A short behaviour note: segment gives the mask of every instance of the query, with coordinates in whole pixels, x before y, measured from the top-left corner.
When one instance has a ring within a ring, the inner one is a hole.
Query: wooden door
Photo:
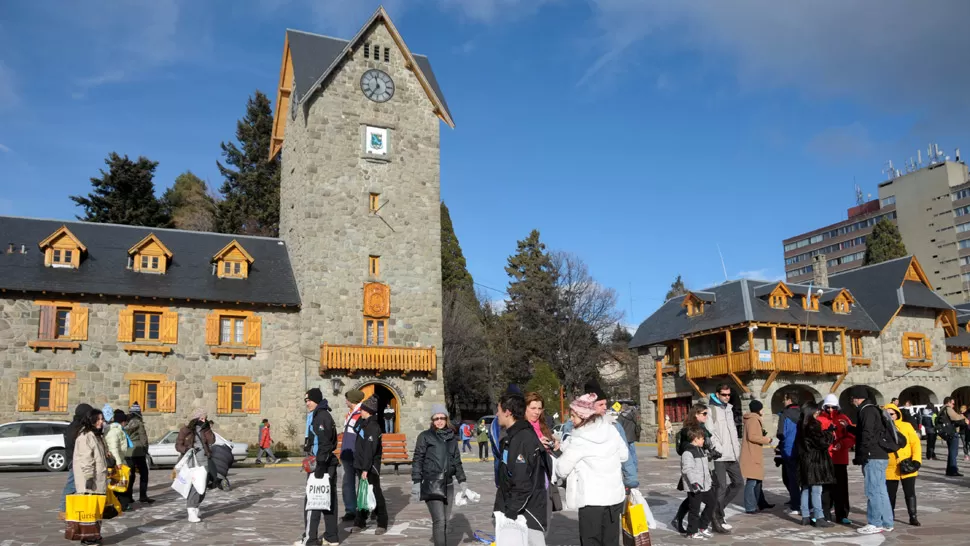
[[[363,392],[364,396],[364,400],[374,395],[375,389],[375,384],[369,384],[360,388],[361,392]]]
[[[394,429],[391,433],[397,433],[400,429],[400,407],[398,399],[392,392],[391,397],[389,404],[394,411],[395,418],[394,421]]]

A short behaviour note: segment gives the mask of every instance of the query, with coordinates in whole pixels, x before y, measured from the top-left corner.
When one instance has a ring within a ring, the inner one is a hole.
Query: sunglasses
[[[445,417],[434,417],[433,416],[432,421],[445,421],[448,419]]]
[[[731,395],[731,393],[729,392],[727,393],[718,393],[718,396],[723,397],[730,397]]]
[[[708,414],[708,412],[706,411],[702,412],[700,412],[699,415],[707,416]]]

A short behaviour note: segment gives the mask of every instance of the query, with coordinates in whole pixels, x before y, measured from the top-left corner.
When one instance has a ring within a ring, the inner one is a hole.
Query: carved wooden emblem
[[[388,285],[380,283],[366,283],[364,286],[364,314],[369,317],[380,318],[387,318],[390,314],[390,291]]]

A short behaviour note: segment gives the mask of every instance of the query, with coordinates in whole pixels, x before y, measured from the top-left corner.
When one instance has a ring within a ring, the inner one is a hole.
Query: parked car
[[[178,435],[178,431],[173,430],[166,433],[161,439],[154,443],[150,444],[148,449],[149,465],[154,468],[164,466],[173,466],[178,463],[181,456],[175,449],[175,445]],[[216,432],[215,435],[217,444],[222,443],[230,446],[233,454],[234,462],[238,463],[244,461],[247,457],[248,447],[248,443],[230,442]]]
[[[68,464],[65,452],[63,435],[69,423],[62,421],[21,421],[0,425],[0,464],[33,465],[43,465],[48,471],[55,472],[67,470]]]

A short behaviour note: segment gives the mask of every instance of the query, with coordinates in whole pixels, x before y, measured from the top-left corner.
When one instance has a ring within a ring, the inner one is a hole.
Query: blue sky
[[[455,119],[456,130],[442,126],[442,190],[475,281],[500,290],[506,286],[505,259],[534,227],[550,248],[572,251],[584,259],[599,282],[616,290],[627,323],[637,324],[659,305],[670,282],[679,272],[695,288],[723,280],[719,247],[729,276],[781,277],[783,270],[781,239],[842,219],[854,200],[854,183],[874,195],[887,159],[898,165],[934,141],[950,154],[961,145],[970,154],[967,53],[970,49],[970,1],[940,0],[923,9],[906,0],[785,2],[762,0],[679,2],[645,0],[391,0],[384,3],[412,51],[429,55]],[[86,193],[110,151],[159,160],[156,183],[159,193],[189,169],[218,187],[219,142],[231,138],[248,96],[257,88],[274,97],[286,27],[350,38],[378,2],[315,0],[212,1],[158,0],[150,1],[0,2],[0,214],[71,219],[78,212],[67,195]]]

